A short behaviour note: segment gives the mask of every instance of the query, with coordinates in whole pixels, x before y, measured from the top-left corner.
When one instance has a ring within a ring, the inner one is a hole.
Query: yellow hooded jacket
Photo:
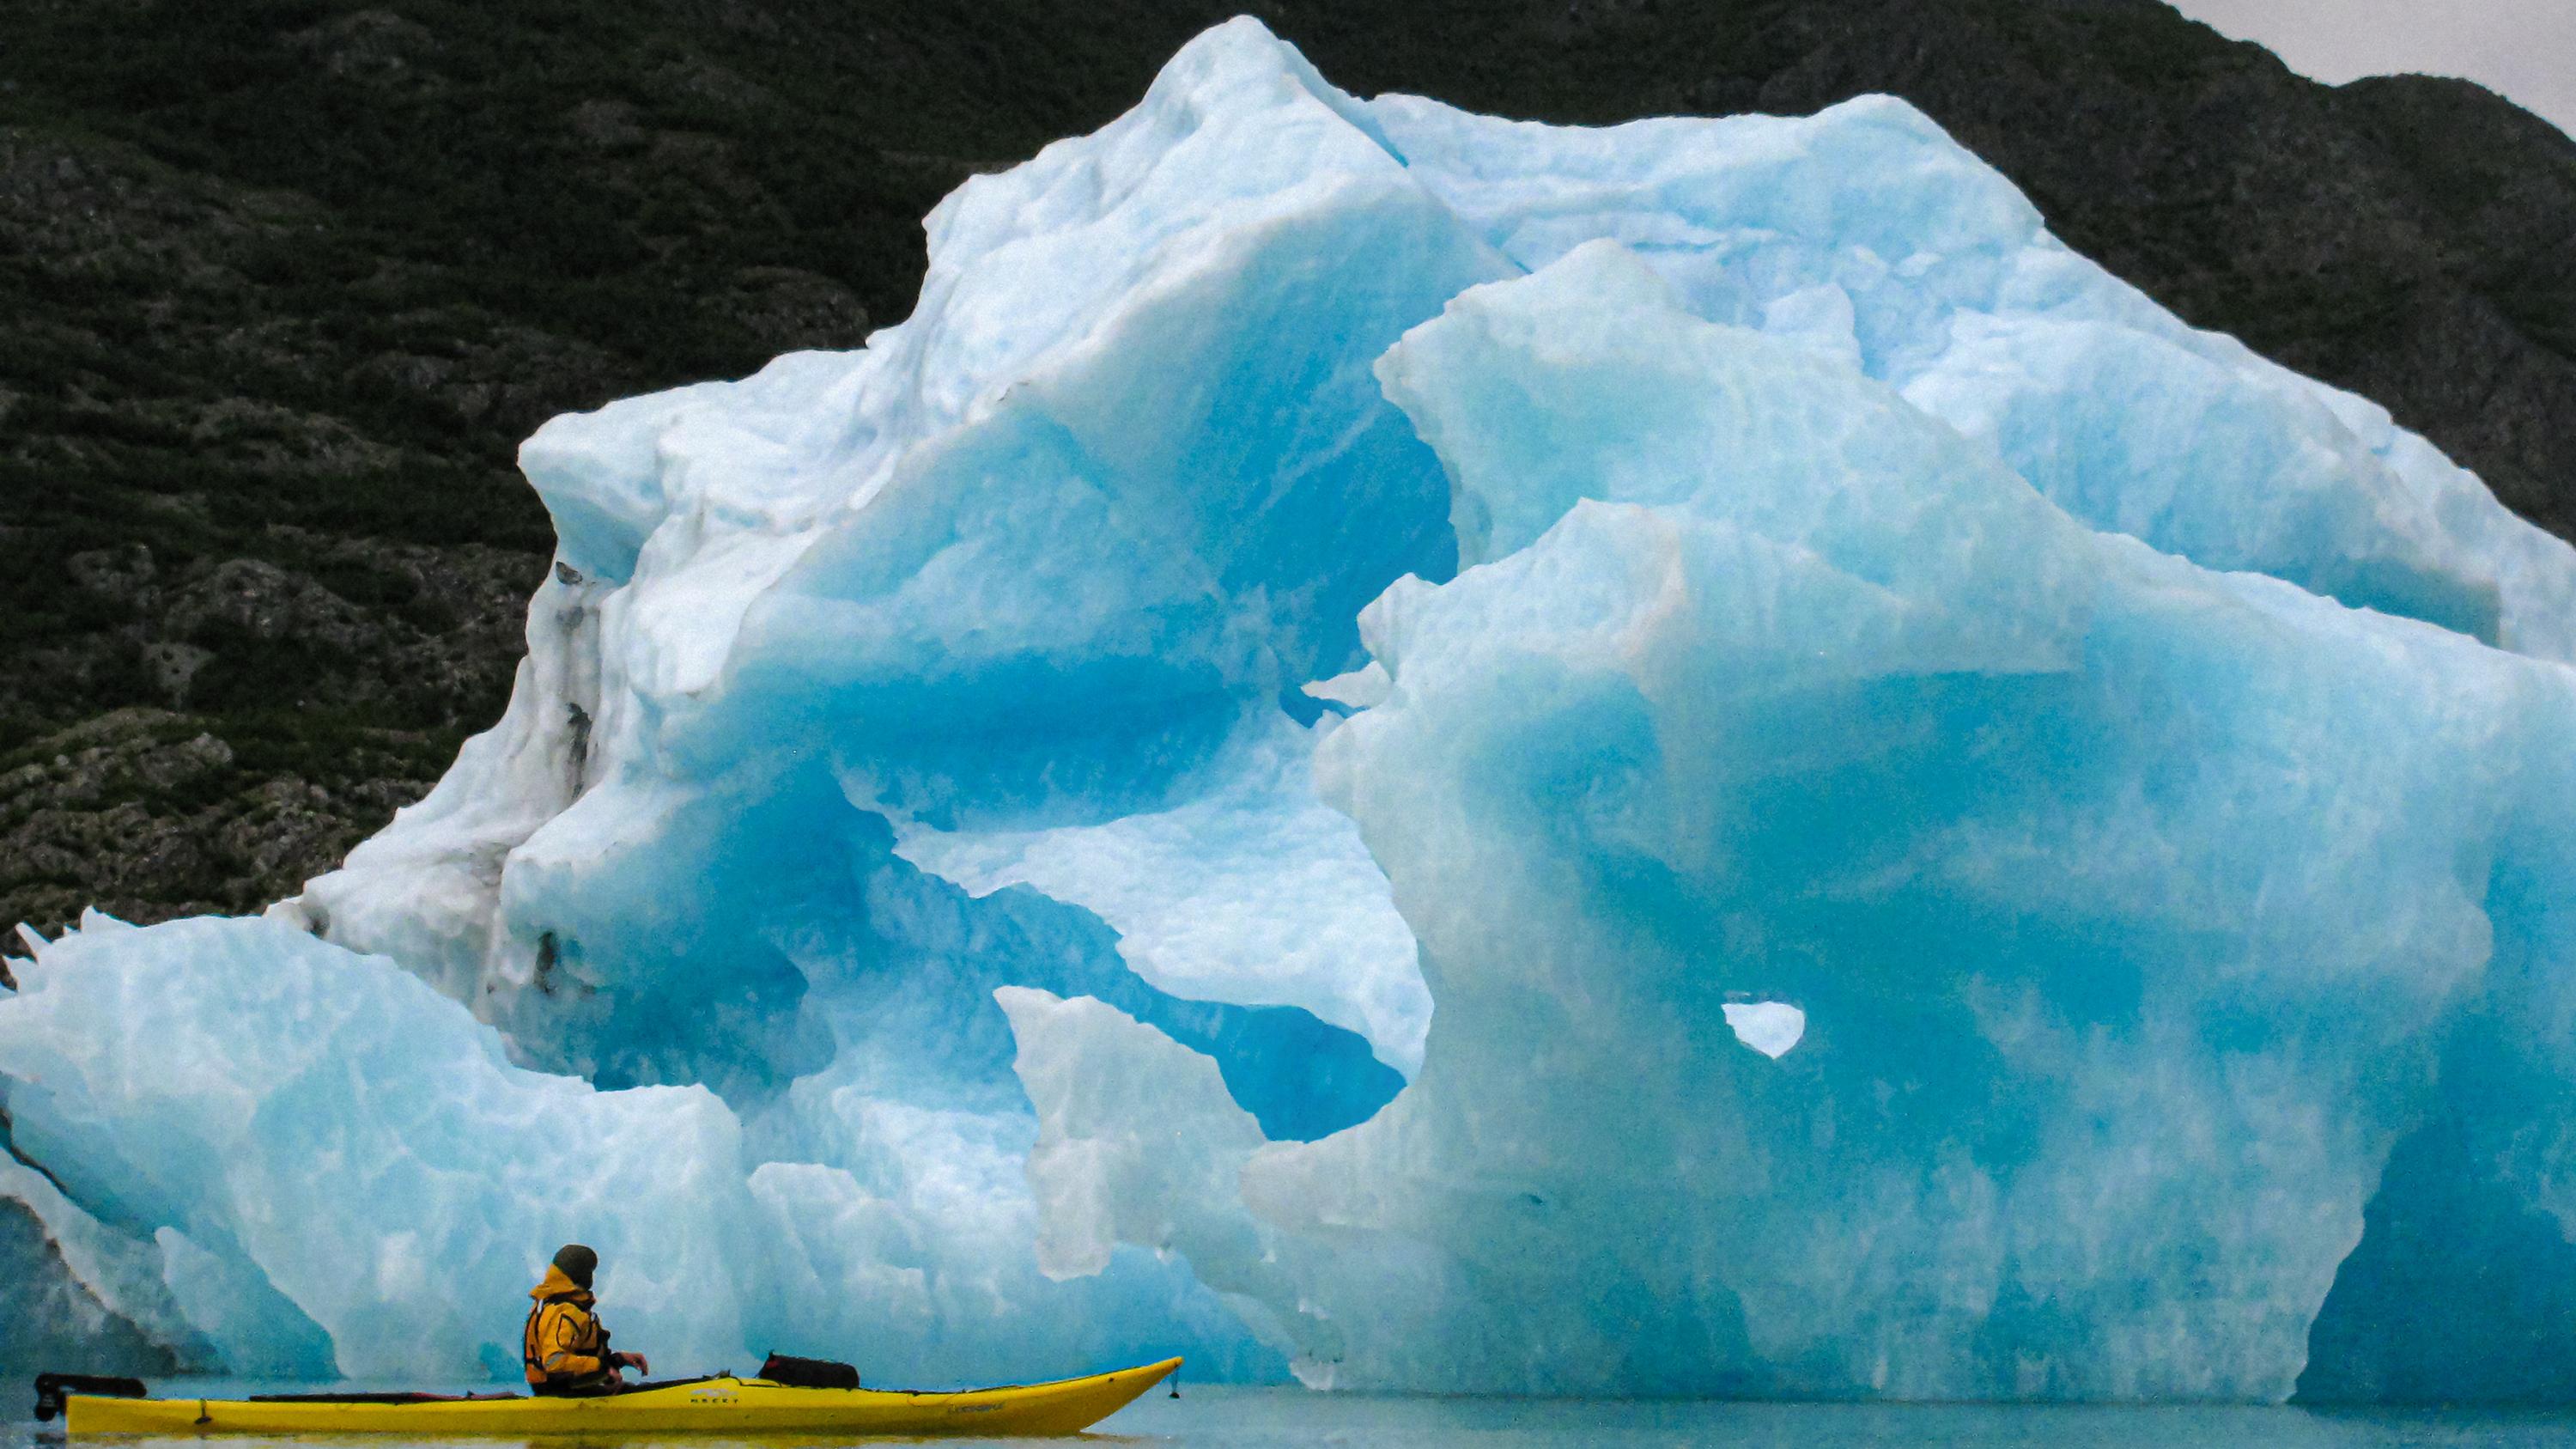
[[[535,1301],[524,1330],[523,1353],[525,1377],[532,1388],[580,1388],[603,1377],[608,1369],[607,1349],[608,1335],[593,1312],[594,1296],[571,1280],[560,1267],[550,1266],[543,1281],[529,1293]]]

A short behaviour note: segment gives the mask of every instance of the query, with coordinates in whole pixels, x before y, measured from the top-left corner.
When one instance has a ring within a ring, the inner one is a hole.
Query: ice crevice
[[[268,917],[131,927],[97,916],[34,951],[0,1001],[0,1256],[44,1305],[0,1350],[239,1373],[508,1375],[526,1280],[566,1237],[601,1248],[621,1339],[708,1368],[765,1347],[861,1359],[881,1382],[1015,1379],[1189,1352],[1204,1375],[1417,1391],[2127,1400],[2506,1397],[2568,1383],[2550,1335],[2576,1297],[2576,945],[2562,897],[2576,873],[2576,557],[2383,412],[2182,323],[2049,236],[2026,198],[1903,102],[1867,97],[1815,114],[1555,128],[1337,91],[1259,24],[1238,19],[1185,46],[1132,112],[942,201],[917,309],[852,353],[822,353],[548,422],[520,454],[560,538],[509,709],[423,800]],[[2427,1296],[2513,1260],[2520,1286],[2473,1315],[2426,1312]]]

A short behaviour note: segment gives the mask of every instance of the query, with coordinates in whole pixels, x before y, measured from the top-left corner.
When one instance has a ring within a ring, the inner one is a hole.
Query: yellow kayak
[[[1123,1407],[1175,1371],[1181,1358],[1045,1384],[946,1392],[788,1387],[757,1378],[722,1377],[652,1386],[603,1397],[376,1395],[294,1395],[241,1400],[120,1398],[74,1393],[63,1400],[69,1434],[404,1434],[423,1438],[543,1435],[617,1436],[710,1433],[743,1436],[784,1433],[848,1436],[1042,1435],[1080,1432]]]

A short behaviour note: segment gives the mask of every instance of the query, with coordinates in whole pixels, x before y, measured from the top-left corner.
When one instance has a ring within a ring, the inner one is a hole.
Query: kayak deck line
[[[532,1395],[509,1391],[474,1394],[440,1394],[423,1391],[324,1391],[308,1393],[249,1395],[239,1402],[262,1403],[351,1403],[384,1404],[442,1402],[484,1402],[531,1399]],[[590,1397],[611,1397],[735,1378],[729,1371],[710,1375],[647,1382]],[[903,1390],[886,1390],[882,1392],[915,1392]]]
[[[1032,1435],[1077,1433],[1116,1412],[1179,1369],[1181,1358],[1053,1382],[956,1390],[802,1388],[731,1375],[647,1384],[606,1396],[536,1397],[512,1393],[455,1396],[420,1393],[376,1393],[272,1395],[235,1399],[115,1397],[75,1393],[65,1397],[66,1433],[75,1436],[118,1434],[404,1434],[433,1437],[548,1435],[834,1433],[857,1436]]]

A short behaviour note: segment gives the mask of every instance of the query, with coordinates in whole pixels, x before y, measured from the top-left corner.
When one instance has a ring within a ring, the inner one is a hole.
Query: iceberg
[[[509,708],[423,800],[267,916],[36,937],[0,1012],[0,1260],[30,1286],[8,1355],[250,1374],[510,1376],[525,1283],[559,1240],[599,1245],[610,1320],[664,1364],[713,1369],[770,1348],[859,1359],[876,1380],[985,1381],[1189,1353],[1199,1375],[1410,1391],[2129,1400],[2508,1397],[2576,1390],[2548,1335],[2576,1295],[2576,914],[2576,557],[2379,409],[2189,327],[2054,239],[2017,190],[1901,101],[1867,97],[1818,113],[1554,128],[1340,91],[1248,18],[1193,40],[1130,113],[943,201],[915,314],[866,344],[550,421],[520,455],[560,538]],[[2418,1308],[2505,1255],[2524,1287],[2476,1316]]]
[[[1379,368],[1491,533],[1492,561],[1384,595],[1362,619],[1391,691],[1319,748],[1317,774],[1390,875],[1438,1003],[1422,1073],[1373,1121],[1320,1142],[1261,1145],[1187,1220],[1223,1224],[1217,1246],[1172,1241],[1217,1288],[1261,1296],[1316,1380],[1469,1389],[1827,1396],[2278,1399],[2297,1386],[2316,1319],[2393,1145],[2437,1083],[2437,1023],[2483,993],[2502,938],[2541,924],[2498,912],[2497,875],[2555,868],[2568,837],[2510,822],[2575,804],[2548,743],[2576,722],[2576,675],[2431,625],[2352,609],[2264,575],[2216,572],[2073,522],[1997,459],[1882,385],[1789,342],[1697,318],[1626,248],[1593,242],[1526,278],[1469,290],[1391,351]],[[1100,1120],[1101,1081],[1031,1073],[1044,1162],[1108,1160],[1143,1124]],[[1125,1213],[1173,1209],[1052,1168],[1049,1215],[1108,1216],[1125,1242],[1156,1241]],[[1743,1050],[1729,991],[1798,1005],[1804,1035],[1778,1057]],[[1572,457],[1548,446],[1577,423],[1647,399],[1614,435]],[[1276,1288],[1216,1274],[1242,1260],[1290,1266]],[[1020,1025],[1024,1055],[1079,1026],[1047,1017]],[[1386,1302],[1387,1262],[1433,1288]],[[1153,1129],[1198,1118],[1158,1104]]]

